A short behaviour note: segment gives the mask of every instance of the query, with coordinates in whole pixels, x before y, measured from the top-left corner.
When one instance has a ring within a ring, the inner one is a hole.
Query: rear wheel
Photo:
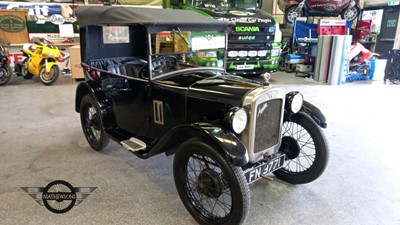
[[[360,8],[356,5],[353,7],[349,7],[343,10],[341,14],[341,18],[346,20],[348,21],[352,21],[354,20],[359,16],[360,12]]]
[[[289,121],[285,121],[282,127],[282,151],[286,153],[288,160],[285,162],[284,167],[274,172],[273,173],[280,179],[293,184],[309,183],[317,179],[325,170],[329,157],[327,145],[325,138],[321,130],[315,122],[307,115],[302,113],[294,114]]]
[[[2,64],[0,68],[0,86],[4,86],[8,84],[11,81],[13,73],[11,67],[7,64]]]
[[[250,198],[249,189],[245,179],[241,168],[234,166],[227,161],[219,154],[215,148],[201,141],[194,139],[184,142],[175,155],[173,169],[175,182],[177,190],[184,205],[196,221],[201,224],[224,224],[228,225],[241,224],[247,216],[250,203]]]
[[[296,5],[288,8],[285,12],[285,19],[287,23],[293,24],[295,21],[297,17],[302,17],[303,15],[302,10],[299,10],[297,5]]]
[[[109,136],[105,133],[103,125],[101,118],[101,111],[97,103],[94,98],[90,95],[86,95],[81,99],[80,110],[80,115],[82,128],[85,136],[89,144],[94,150],[99,151],[103,149],[107,146],[109,142]]]
[[[45,85],[52,85],[57,79],[60,73],[60,69],[59,69],[58,65],[53,65],[49,72],[46,72],[46,69],[44,65],[40,72],[40,81]]]

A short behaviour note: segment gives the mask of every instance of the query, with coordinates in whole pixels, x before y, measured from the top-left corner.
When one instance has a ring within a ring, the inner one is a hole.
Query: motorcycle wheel
[[[287,23],[293,24],[295,21],[297,17],[301,17],[303,16],[303,12],[301,11],[302,10],[298,11],[298,6],[296,5],[288,8],[285,12],[285,19]]]
[[[341,14],[341,18],[346,20],[348,21],[352,21],[359,17],[360,11],[360,10],[359,6],[355,5],[354,7],[349,7],[343,10]]]
[[[80,116],[82,128],[85,136],[91,148],[97,151],[101,151],[108,145],[109,141],[109,136],[105,133],[103,125],[101,118],[101,111],[97,103],[91,95],[85,95],[82,99],[80,105]]]
[[[312,182],[318,178],[324,171],[328,163],[329,155],[327,143],[320,127],[307,115],[303,113],[298,113],[291,116],[290,120],[284,122],[282,128],[282,143],[281,150],[287,154],[287,160],[285,163],[284,167],[274,172],[277,178],[292,184],[300,184]]]
[[[13,75],[12,69],[11,69],[10,65],[6,64],[2,64],[0,69],[3,71],[1,71],[0,80],[0,86],[4,86],[8,84],[9,84],[12,79]]]
[[[24,79],[31,79],[33,77],[33,73],[32,75],[28,70],[28,62],[29,58],[27,58],[22,62],[21,69],[21,75],[22,75]]]
[[[180,146],[174,158],[173,169],[175,184],[181,199],[186,208],[196,221],[200,224],[222,224],[231,225],[240,224],[246,219],[250,204],[250,194],[249,189],[241,168],[234,166],[221,156],[216,149],[204,141],[197,139],[190,139]]]
[[[58,65],[53,65],[49,73],[47,74],[46,75],[45,67],[42,68],[39,75],[40,79],[41,82],[45,85],[51,85],[57,80],[60,73],[60,69],[59,69]]]

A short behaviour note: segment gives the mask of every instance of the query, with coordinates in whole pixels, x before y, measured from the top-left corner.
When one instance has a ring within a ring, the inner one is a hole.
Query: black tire
[[[280,56],[278,68],[279,71],[285,71],[286,69],[286,61],[285,63],[286,58],[285,60],[286,55],[282,56],[284,55]]]
[[[284,121],[282,128],[282,146],[285,147],[285,146],[289,147],[287,154],[288,158],[283,168],[273,172],[278,178],[292,184],[302,184],[311,182],[317,179],[324,171],[328,163],[329,155],[327,143],[320,127],[307,115],[303,113],[298,113],[291,116],[291,121]]]
[[[2,64],[0,70],[1,68],[0,74],[1,72],[0,79],[0,86],[4,86],[10,83],[12,79],[13,75],[13,72],[10,66],[11,65],[6,64]]]
[[[24,79],[32,79],[33,75],[33,74],[28,71],[28,62],[29,58],[28,57],[24,59],[21,66],[21,75],[22,75]]]
[[[292,24],[294,23],[296,18],[298,17],[302,17],[303,15],[303,14],[302,10],[298,11],[298,5],[296,5],[289,7],[285,12],[285,18],[286,22]]]
[[[40,81],[45,85],[52,85],[58,78],[60,73],[60,69],[59,69],[58,65],[53,65],[51,69],[50,70],[49,74],[46,74],[45,69],[45,65],[41,70],[39,76],[40,77]]]
[[[243,223],[247,216],[250,204],[250,196],[249,189],[241,168],[232,165],[220,155],[214,147],[196,139],[190,139],[180,146],[175,156],[173,166],[174,178],[176,187],[182,201],[186,208],[196,221],[201,224],[220,224],[233,225]]]
[[[105,133],[103,125],[101,118],[101,111],[97,103],[94,98],[90,95],[85,95],[82,99],[80,105],[80,115],[82,128],[85,136],[89,144],[94,150],[99,151],[103,150],[108,145],[109,141],[109,136]]]
[[[341,12],[341,18],[348,21],[352,21],[359,17],[359,13],[360,15],[360,10],[359,6],[355,5],[354,7],[349,7],[345,9]]]

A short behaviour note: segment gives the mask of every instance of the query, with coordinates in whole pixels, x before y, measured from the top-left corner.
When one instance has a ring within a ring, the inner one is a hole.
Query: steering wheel
[[[164,55],[166,56],[162,56],[156,57],[156,58],[152,60],[152,64],[154,71],[161,72],[166,68],[176,66],[178,61],[176,57],[171,55]]]
[[[159,56],[153,59],[151,63],[154,72],[160,74],[164,72],[162,71],[168,68],[171,68],[177,65],[178,61],[176,57],[171,55],[167,55],[163,56]],[[145,64],[140,70],[139,74],[140,78],[144,79],[148,79],[148,64]]]

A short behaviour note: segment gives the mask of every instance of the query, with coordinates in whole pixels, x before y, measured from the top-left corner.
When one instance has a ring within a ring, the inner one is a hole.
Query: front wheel
[[[360,10],[359,6],[355,5],[354,7],[349,7],[343,10],[341,14],[341,18],[346,20],[348,21],[352,21],[356,19],[359,15],[360,14]]]
[[[290,120],[284,122],[282,128],[282,143],[281,148],[287,155],[287,160],[284,165],[284,167],[274,172],[275,175],[280,179],[293,184],[300,184],[312,182],[318,178],[324,171],[328,162],[329,154],[326,141],[321,129],[319,127],[309,116],[303,113],[293,114]]]
[[[95,99],[90,95],[86,95],[81,99],[80,110],[80,115],[82,128],[85,136],[89,144],[94,150],[99,151],[103,149],[107,146],[109,142],[109,136],[105,133],[101,117],[101,111]]]
[[[58,65],[53,65],[49,72],[46,72],[46,66],[43,66],[43,67],[40,72],[40,81],[45,85],[52,85],[57,79],[60,73],[60,69],[59,69]]]
[[[10,65],[6,64],[2,64],[0,68],[0,86],[4,86],[8,84],[11,80],[13,75],[12,69],[11,69]]]
[[[249,189],[245,179],[241,168],[232,165],[221,156],[214,147],[196,139],[191,139],[182,144],[175,155],[173,167],[174,178],[177,190],[183,203],[189,212],[198,223],[203,224],[223,224],[230,225],[241,224],[247,216],[250,203],[250,198]]]

